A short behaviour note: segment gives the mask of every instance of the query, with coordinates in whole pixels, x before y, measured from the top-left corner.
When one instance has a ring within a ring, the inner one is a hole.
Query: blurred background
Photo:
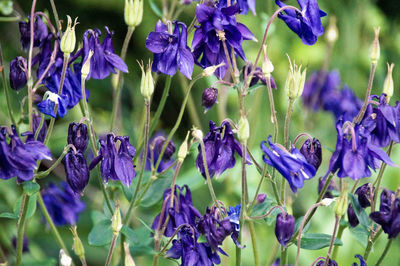
[[[400,20],[398,13],[400,2],[396,0],[345,0],[327,1],[319,0],[319,6],[329,15],[321,20],[326,27],[330,16],[336,16],[339,38],[333,48],[329,68],[339,70],[343,83],[353,89],[359,98],[364,99],[370,69],[369,48],[373,38],[373,27],[381,26],[380,36],[381,54],[373,86],[373,94],[381,94],[387,70],[386,62],[395,63],[393,74],[395,89],[391,102],[399,101],[400,67]],[[118,134],[130,136],[132,145],[136,146],[140,134],[144,104],[139,88],[141,74],[137,60],[149,61],[153,55],[145,48],[145,40],[149,32],[153,31],[158,18],[150,3],[161,9],[161,0],[153,0],[144,2],[144,15],[142,23],[135,29],[128,51],[126,62],[129,68],[122,94],[122,106],[118,118]],[[287,53],[293,60],[308,67],[308,75],[321,68],[327,53],[327,43],[322,36],[314,46],[305,46],[297,36],[279,19],[273,23],[268,39],[269,56],[275,67],[273,74],[278,87],[274,94],[280,130],[282,134],[287,101],[284,85],[288,69]],[[337,141],[333,115],[325,112],[312,113],[298,100],[295,104],[290,133],[292,141],[300,132],[307,132],[319,139],[323,146],[323,163],[314,179],[307,182],[294,198],[292,212],[296,218],[301,217],[317,198],[318,177],[324,175],[328,167],[328,162]],[[124,0],[60,0],[56,2],[60,19],[66,21],[66,15],[77,17],[80,24],[75,28],[78,41],[86,29],[97,28],[103,30],[106,25],[114,31],[113,43],[118,55],[127,30],[123,16]],[[228,90],[226,111],[217,104],[205,115],[201,102],[201,95],[204,89],[215,82],[215,76],[198,81],[192,91],[192,100],[189,104],[182,123],[173,139],[178,148],[187,132],[194,124],[208,133],[208,120],[219,123],[226,117],[238,121],[237,92],[232,89]],[[28,223],[26,234],[29,238],[30,252],[24,255],[25,265],[56,265],[59,251],[55,241],[39,209]],[[103,265],[109,246],[95,247],[88,245],[88,234],[103,210],[101,193],[92,175],[91,182],[82,199],[86,202],[86,209],[81,215],[77,225],[80,236],[85,246],[88,265]],[[250,148],[257,160],[261,161],[260,142],[273,133],[266,87],[262,86],[246,97],[245,102],[251,126]],[[154,198],[136,210],[133,226],[140,240],[136,245],[132,245],[131,251],[137,265],[150,265],[152,258],[151,254],[153,245],[146,225],[150,225],[161,208],[161,191],[166,185],[153,188]],[[109,78],[103,81],[91,80],[86,84],[91,93],[89,102],[97,134],[107,133],[111,113],[113,89]],[[188,184],[192,191],[194,205],[202,214],[211,201],[207,187],[195,165],[197,143],[185,161],[177,181],[179,185]],[[180,74],[173,77],[170,94],[157,129],[167,134],[176,120],[188,81]],[[240,202],[240,163],[213,181],[217,196],[227,206],[234,206]],[[0,41],[2,45],[5,69],[8,78],[8,63],[18,55],[27,56],[20,48],[18,22],[0,22]],[[261,42],[268,19],[277,8],[273,0],[257,0],[257,17],[250,13],[238,16],[238,20],[246,25]],[[264,266],[277,258],[274,251],[278,247],[274,232],[274,223],[263,222],[256,223],[257,238],[261,262]],[[350,265],[357,260],[354,255],[364,253],[366,240],[364,236],[346,229],[342,237],[343,245],[339,250],[338,265]],[[75,107],[62,119],[57,120],[50,145],[53,156],[58,157],[66,144],[67,125],[71,122],[80,120],[82,113]],[[22,192],[13,179],[6,181],[1,180],[0,191],[0,213],[11,210]],[[332,234],[334,219],[333,206],[326,208],[320,208],[312,220],[309,232]],[[0,218],[0,244],[7,253],[14,252],[10,241],[16,234],[15,220]],[[385,173],[382,185],[395,191],[400,181],[400,170],[389,167]],[[317,257],[326,255],[327,248],[320,250],[302,250],[300,265],[310,265]],[[248,228],[244,228],[244,244],[248,247],[243,250],[243,265],[254,264]],[[385,261],[391,265],[400,265],[400,242],[397,238]],[[230,257],[221,256],[223,265],[235,265],[234,243],[228,238],[223,247]],[[196,2],[184,7],[178,19],[189,25],[195,13]],[[254,167],[250,165],[248,177],[250,197],[253,196],[260,177]],[[156,110],[164,87],[165,75],[159,75],[151,109]],[[387,242],[385,233],[378,240],[368,262],[375,263]],[[248,60],[254,61],[259,46],[258,42],[244,41],[244,49]],[[9,125],[3,88],[0,92],[0,125]],[[14,1],[14,9],[24,17],[30,12],[31,1]],[[62,167],[39,183],[45,187],[49,181],[65,180],[65,174]],[[15,113],[19,114],[20,103],[26,95],[26,89],[17,93],[12,91],[12,100]],[[117,185],[111,185],[112,196],[121,200],[122,209],[126,210],[127,202]],[[53,20],[49,1],[39,0],[36,9],[49,13],[49,17]],[[72,236],[67,226],[58,228],[68,246],[72,246]],[[272,198],[271,184],[265,181],[260,191]],[[392,160],[400,166],[400,149],[395,145]],[[293,246],[289,249],[289,262],[294,262],[297,247]],[[361,180],[360,184],[375,181],[376,173],[371,178]],[[159,265],[174,265],[174,262],[162,259]],[[195,65],[194,76],[202,71]],[[239,65],[244,66],[243,61],[239,59]],[[296,4],[294,0],[286,3]],[[119,260],[117,253],[113,258]],[[189,45],[193,36],[189,36]]]

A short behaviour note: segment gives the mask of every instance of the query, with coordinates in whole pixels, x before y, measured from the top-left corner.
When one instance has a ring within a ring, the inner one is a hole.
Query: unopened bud
[[[188,150],[188,141],[189,133],[191,132],[188,132],[185,139],[179,148],[178,153],[178,161],[183,162],[186,156],[187,156]]]
[[[119,77],[120,73],[119,72],[116,74],[112,74],[111,81],[112,86],[114,90],[117,90],[117,86],[119,85]]]
[[[383,93],[386,94],[386,102],[389,103],[390,99],[393,95],[394,88],[394,84],[393,80],[392,73],[394,66],[393,62],[390,66],[388,62],[387,64],[387,69],[388,67],[387,74],[387,75],[385,79],[383,89]]]
[[[334,209],[335,214],[339,217],[342,217],[346,212],[347,211],[348,199],[347,189],[344,189],[341,194],[337,200],[335,204]]]
[[[75,31],[75,27],[78,23],[76,18],[73,25],[72,26],[72,21],[71,17],[67,15],[68,22],[67,27],[61,39],[60,46],[61,51],[65,54],[69,54],[73,52],[75,48],[76,40]]]
[[[320,203],[321,203],[322,206],[326,206],[326,207],[330,205],[334,200],[335,202],[335,199],[331,198],[326,198],[322,199]]]
[[[85,251],[82,243],[78,235],[76,226],[72,226],[74,227],[71,227],[71,231],[73,235],[73,249],[76,255],[80,258],[84,258],[85,256]]]
[[[379,37],[380,27],[375,27],[374,30],[375,36],[373,42],[371,46],[370,53],[370,59],[372,64],[376,64],[379,59],[380,55],[380,50]]]
[[[145,99],[150,100],[151,97],[154,91],[154,83],[151,71],[151,63],[148,64],[146,68],[143,63],[140,65],[142,72],[141,86],[140,89],[141,93]]]
[[[203,78],[204,77],[207,77],[213,75],[216,70],[220,67],[224,66],[226,64],[223,62],[217,65],[211,66],[210,66],[204,69],[202,73]]]
[[[124,242],[125,259],[124,264],[126,266],[135,266],[135,263],[130,253],[129,244],[126,242]]]
[[[290,66],[288,74],[285,85],[286,91],[289,98],[289,99],[294,100],[300,96],[302,96],[301,95],[303,91],[306,77],[306,67],[302,72],[301,70],[302,66],[297,66],[294,62],[292,65],[292,63],[289,57],[288,56]]]
[[[330,19],[326,34],[325,33],[325,37],[329,44],[333,45],[337,40],[338,38],[338,29],[336,25],[336,18],[335,16],[331,16]]]
[[[72,263],[72,258],[67,255],[63,249],[60,250],[59,258],[60,266],[70,266]]]
[[[274,67],[272,63],[267,55],[267,47],[265,44],[263,47],[264,55],[264,57],[262,65],[262,69],[263,73],[266,77],[266,78],[270,77],[271,73],[274,71]]]
[[[200,141],[204,140],[203,139],[203,132],[199,129],[195,127],[193,127],[192,132],[192,136],[193,136],[195,140]]]
[[[125,0],[124,15],[125,22],[128,27],[134,27],[138,26],[141,22],[143,17],[143,0]]]
[[[249,138],[250,133],[249,124],[247,118],[243,116],[241,116],[241,117],[238,124],[238,133],[237,131],[239,141],[242,143],[246,143]]]
[[[83,80],[87,80],[86,79],[90,72],[91,60],[91,59],[93,55],[93,50],[90,50],[89,53],[88,57],[84,63],[81,69],[81,77]]]
[[[120,210],[119,206],[117,205],[115,209],[114,213],[111,220],[112,222],[111,226],[113,231],[114,236],[115,235],[118,235],[123,225],[122,222]]]

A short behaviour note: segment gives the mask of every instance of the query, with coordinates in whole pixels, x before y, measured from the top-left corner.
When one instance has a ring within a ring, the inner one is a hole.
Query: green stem
[[[286,149],[289,150],[289,135],[290,121],[293,109],[294,99],[289,98],[289,103],[287,111],[285,120],[284,133],[284,144]],[[285,204],[285,188],[286,180],[282,175],[281,184],[281,194],[280,198],[281,198],[283,204]]]
[[[40,123],[37,129],[36,130],[34,137],[35,140],[37,140],[40,133],[45,122],[45,116],[42,112],[41,117]]]
[[[340,219],[340,217],[339,216],[335,216],[335,223],[333,232],[329,247],[325,262],[324,261],[324,266],[327,266],[329,261],[330,261],[330,258],[334,243],[336,236],[337,231]]]
[[[107,257],[106,261],[105,266],[109,266],[111,262],[112,256],[115,249],[116,239],[117,241],[118,234],[113,234],[113,236],[110,247]]]
[[[22,264],[22,258],[23,242],[23,238],[25,229],[27,210],[27,204],[29,201],[30,196],[28,195],[24,192],[22,198],[20,210],[19,217],[17,225],[17,247],[16,264],[17,266],[21,266]]]
[[[61,162],[68,152],[70,148],[70,145],[67,145],[64,149],[62,153],[59,157],[46,171],[42,171],[42,172],[36,174],[35,177],[37,179],[43,178],[49,175]]]
[[[188,107],[189,115],[194,125],[200,129],[201,131],[202,129],[202,128],[200,120],[192,94],[189,95],[188,103]],[[179,75],[181,82],[182,85],[180,86],[182,90],[182,93],[184,93],[187,86],[187,83],[185,78],[183,75]]]
[[[30,16],[30,43],[28,55],[27,75],[28,93],[28,102],[29,124],[29,129],[32,133],[33,129],[33,120],[32,116],[33,112],[33,95],[32,88],[33,84],[32,75],[32,64],[33,56],[34,34],[34,26],[35,16],[34,14],[37,0],[33,0],[32,2],[32,6]]]
[[[371,238],[371,235],[368,240],[368,244],[363,257],[365,261],[367,261],[370,253],[372,249],[373,245],[376,240],[380,235],[383,231],[381,227],[377,232],[374,237]]]
[[[286,248],[283,246],[281,246],[281,257],[280,264],[281,266],[285,266],[287,263],[287,248]]]
[[[266,174],[267,168],[265,163],[263,169],[261,176],[261,178],[259,182],[251,204],[246,212],[250,215],[253,208],[256,202],[259,191],[261,187],[263,181]]]
[[[55,3],[54,4],[54,0],[50,0],[50,5],[51,3],[52,10],[56,23],[56,28],[59,33],[61,33],[60,30],[60,23],[58,14]],[[60,35],[61,37],[61,34]]]
[[[259,260],[258,247],[257,243],[255,227],[254,228],[254,223],[253,221],[249,221],[249,227],[251,238],[253,250],[253,253],[255,266],[259,266],[260,264]]]
[[[13,125],[17,125],[16,120],[15,120],[11,106],[11,102],[9,93],[9,89],[7,85],[4,68],[3,61],[2,51],[1,44],[0,45],[0,70],[2,78],[4,90],[5,91],[6,101],[8,111],[10,119]]]
[[[366,111],[367,107],[369,103],[371,93],[372,89],[373,82],[376,68],[376,63],[371,63],[371,68],[370,72],[368,85],[366,94],[363,105],[361,109],[355,119],[353,123],[355,123],[359,124],[363,118]]]
[[[390,248],[392,244],[393,240],[394,239],[390,239],[385,247],[385,248],[382,254],[376,264],[376,266],[378,266],[382,263]]]
[[[340,239],[342,238],[342,235],[346,226],[345,226],[341,224],[340,223],[337,235],[337,238]],[[339,245],[335,245],[333,251],[332,255],[332,259],[335,260],[338,252],[339,247],[340,247]]]

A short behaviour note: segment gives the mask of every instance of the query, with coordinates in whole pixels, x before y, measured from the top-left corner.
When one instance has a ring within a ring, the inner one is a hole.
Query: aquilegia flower
[[[42,191],[42,195],[44,203],[55,225],[59,226],[66,225],[75,225],[78,220],[79,215],[85,208],[85,204],[79,199],[79,195],[76,195],[68,185],[67,183],[63,182],[61,184],[61,189],[53,183],[50,183],[49,187]]]
[[[335,182],[332,178],[331,181],[324,195],[323,194],[323,198],[333,198],[333,196],[332,192],[338,190]],[[321,177],[319,178],[318,187],[318,194],[320,194],[322,190],[326,183],[327,179],[327,177]]]
[[[249,85],[249,87],[251,87],[255,85],[259,82],[266,86],[267,84],[267,80],[261,68],[260,67],[256,67]],[[251,63],[248,63],[243,67],[242,71],[244,81],[251,72],[253,67]],[[270,75],[271,88],[277,89],[276,88],[276,84],[274,79],[272,75]]]
[[[338,263],[334,260],[329,258],[328,261],[327,266],[338,266]],[[323,266],[325,265],[325,261],[326,259],[324,258],[320,260],[314,265],[319,266]]]
[[[26,75],[27,69],[27,63],[26,59],[20,56],[19,56],[10,62],[10,71],[9,76],[10,86],[12,89],[17,91],[24,87],[27,83],[27,73]]]
[[[352,89],[345,85],[340,91],[333,91],[325,101],[324,106],[323,105],[324,110],[332,112],[335,117],[336,121],[341,118],[345,121],[352,121],[356,117],[360,110],[363,104],[363,101],[357,97]]]
[[[298,188],[304,187],[304,180],[310,179],[315,176],[316,170],[314,166],[307,161],[303,154],[301,154],[293,145],[290,153],[279,145],[275,144],[271,141],[271,135],[268,138],[269,149],[266,145],[266,141],[261,142],[261,148],[264,153],[263,158],[264,162],[274,167],[288,182],[293,192],[296,193]]]
[[[355,192],[358,198],[358,201],[361,207],[364,208],[371,206],[371,200],[374,195],[375,187],[372,186],[372,184],[368,183],[365,184],[357,188]]]
[[[356,257],[354,258],[358,258],[360,262],[360,264],[358,265],[355,261],[352,265],[352,266],[367,266],[366,262],[362,256],[358,254],[354,256]]]
[[[318,169],[322,161],[322,150],[321,145],[319,140],[313,137],[312,141],[312,143],[310,139],[307,139],[301,147],[300,149],[300,153],[304,156],[308,163],[309,163],[314,166],[316,170]]]
[[[231,60],[231,49],[244,60],[246,60],[245,54],[242,48],[242,44],[243,40],[255,40],[254,36],[246,26],[237,22],[235,16],[240,10],[238,3],[229,7],[219,8],[213,2],[208,2],[203,4],[198,5],[196,9],[196,17],[200,25],[196,26],[196,30],[193,37],[192,48],[194,57],[198,64],[203,68],[218,65],[224,62],[224,66],[219,67],[215,72],[216,76],[221,79],[224,77],[229,65],[227,60]],[[227,58],[224,49],[223,42],[225,42],[227,50],[229,53],[229,58]]]
[[[74,122],[69,124],[67,140],[68,144],[73,144],[76,149],[83,153],[86,151],[88,145],[89,139],[88,130],[86,124],[82,123],[76,123]]]
[[[202,94],[202,106],[205,107],[205,112],[207,112],[217,101],[218,93],[218,89],[213,87],[205,88]]]
[[[43,100],[37,104],[38,110],[42,113],[50,116],[55,118],[56,116],[62,117],[66,115],[67,111],[67,106],[68,104],[66,100],[62,97],[55,93],[48,91],[47,94],[47,99]],[[56,103],[58,106],[57,111],[57,115],[56,114],[54,110],[55,110]]]
[[[242,151],[240,143],[234,138],[234,134],[231,129],[229,122],[225,121],[218,128],[213,121],[209,121],[209,127],[210,131],[203,139],[204,143],[207,163],[209,174],[211,179],[215,175],[220,175],[227,169],[233,168],[236,162],[235,155],[236,151],[242,157]],[[206,178],[206,175],[202,157],[201,147],[199,143],[198,149],[199,153],[196,160],[196,165],[199,170],[204,178]]]
[[[34,172],[37,168],[37,161],[45,159],[47,160],[51,160],[51,154],[48,148],[43,143],[34,140],[32,133],[29,132],[22,134],[27,136],[25,143],[23,143],[19,137],[15,127],[12,125],[12,131],[4,127],[0,128],[0,179],[4,179],[6,180],[17,176],[17,182],[20,183],[26,181],[33,180]],[[7,144],[7,134],[10,141]]]
[[[351,204],[349,204],[347,210],[348,221],[351,227],[356,227],[359,223],[359,221],[357,216]]]
[[[299,4],[301,9],[301,13],[298,12],[291,9],[284,10],[285,14],[282,12],[277,16],[284,21],[290,29],[298,35],[301,39],[304,44],[308,45],[312,45],[316,43],[318,37],[324,33],[324,29],[321,22],[321,17],[326,16],[326,13],[319,9],[318,5],[317,0],[297,0]],[[282,1],[276,0],[276,4],[280,7],[286,6]]]
[[[232,231],[231,237],[235,244],[240,248],[242,248],[242,247],[238,241],[238,239],[240,228],[240,222],[241,204],[239,204],[234,207],[230,206],[228,211],[227,209],[227,212],[228,218],[233,228],[233,233]],[[257,200],[259,203],[264,201],[266,197],[267,196],[264,194],[260,194],[257,196]],[[265,197],[261,196],[264,195]]]
[[[116,137],[112,134],[108,134],[105,140],[100,138],[100,145],[101,145],[98,156],[90,163],[89,170],[92,170],[97,164],[101,162],[101,166],[100,166],[103,182],[107,183],[109,179],[114,180],[120,180],[122,184],[126,186],[130,186],[133,178],[135,178],[136,174],[132,160],[136,154],[136,150],[129,142],[129,136],[120,137],[122,136],[116,136]],[[116,145],[119,140],[120,143],[118,151]]]
[[[49,34],[47,26],[42,20],[40,16],[36,16],[34,20],[34,36],[33,47],[40,47]],[[28,50],[30,45],[30,17],[28,17],[28,22],[24,21],[20,21],[19,24],[19,28],[21,36],[20,40],[23,50]]]
[[[77,154],[71,149],[65,156],[65,161],[66,179],[69,185],[73,191],[77,194],[82,194],[84,189],[87,185],[89,181],[90,172],[88,167],[87,162],[82,151],[78,150]]]
[[[156,133],[154,137],[150,139],[149,144],[146,163],[145,170],[151,170],[156,164],[159,158],[159,156],[165,143],[166,139],[162,133]],[[175,145],[171,139],[168,144],[163,155],[163,157],[160,162],[157,172],[160,173],[162,172],[173,164],[173,160],[171,160],[172,155],[174,154],[176,149]]]
[[[170,76],[175,75],[178,67],[183,75],[189,79],[191,79],[194,63],[194,59],[189,47],[187,45],[187,28],[185,24],[181,22],[174,21],[175,28],[173,32],[163,23],[159,20],[155,27],[155,31],[149,34],[146,40],[146,45],[147,49],[154,53],[154,58],[152,68],[153,72],[163,73]],[[172,25],[168,26],[172,28]]]
[[[231,3],[231,5],[236,4],[236,2],[240,9],[240,14],[247,14],[249,9],[251,10],[254,15],[256,15],[256,9],[255,11],[256,4],[255,0],[232,0]],[[218,5],[219,8],[227,7],[227,0],[219,0]]]
[[[293,216],[286,213],[285,214],[281,213],[279,213],[276,218],[275,233],[277,239],[280,244],[285,247],[290,241],[294,233],[295,227],[295,219]]]

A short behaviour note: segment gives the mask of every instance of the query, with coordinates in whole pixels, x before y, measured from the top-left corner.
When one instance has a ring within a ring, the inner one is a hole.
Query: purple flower
[[[256,67],[256,69],[253,74],[252,78],[250,82],[249,87],[256,85],[260,80],[262,84],[266,86],[267,85],[267,81],[265,76],[261,68],[260,67]],[[247,77],[251,72],[253,67],[251,63],[247,63],[243,68],[243,70],[242,72],[244,77],[243,78]],[[276,88],[276,84],[274,79],[271,74],[270,76],[271,88],[277,89]]]
[[[99,155],[90,163],[89,170],[91,170],[101,161],[101,172],[103,180],[106,184],[110,179],[113,180],[120,180],[122,184],[126,186],[130,186],[133,178],[135,178],[136,174],[133,163],[132,161],[136,153],[135,149],[129,142],[129,137],[127,136],[122,137],[117,135],[115,138],[113,134],[108,134],[105,140],[100,138],[100,146]],[[119,140],[120,143],[119,148],[117,151],[116,144]]]
[[[214,88],[215,87],[205,88],[202,94],[202,106],[205,107],[205,112],[207,112],[217,101],[218,93],[218,89]]]
[[[73,144],[76,149],[82,153],[86,151],[88,145],[89,139],[88,130],[86,125],[82,123],[76,123],[74,122],[69,124],[67,140],[68,144]]]
[[[322,152],[321,145],[319,140],[315,138],[313,138],[311,143],[310,139],[307,139],[304,143],[300,149],[300,153],[303,154],[303,155],[309,164],[313,165],[316,170],[318,169],[322,161]]]
[[[48,95],[47,99],[43,100],[37,104],[38,110],[42,113],[50,116],[56,118],[56,116],[63,117],[65,116],[67,112],[67,108],[68,104],[65,98],[58,95],[58,94],[50,92]],[[54,111],[56,104],[58,105],[57,113],[57,116]]]
[[[9,143],[7,143],[7,130],[4,126],[0,130],[0,179],[9,179],[13,177],[17,177],[17,182],[20,183],[26,181],[33,180],[34,172],[37,168],[37,161],[45,159],[47,160],[51,160],[51,154],[48,148],[40,142],[33,139],[33,134],[29,132],[22,134],[27,136],[25,143],[22,142],[18,135],[14,126],[12,128],[12,132],[8,132]]]
[[[170,76],[175,75],[178,67],[183,75],[189,79],[191,79],[194,64],[194,60],[189,47],[187,45],[187,28],[185,24],[181,22],[174,21],[175,28],[173,32],[163,23],[159,20],[155,27],[155,31],[149,34],[146,40],[146,45],[147,49],[154,53],[154,58],[152,67],[152,71],[159,73],[163,73]]]
[[[400,105],[398,101],[394,107],[386,103],[386,96],[387,95],[383,94],[379,97],[375,95],[371,97],[372,100],[379,99],[379,103],[376,107],[372,107],[372,103],[368,105],[367,110],[361,123],[371,135],[371,143],[379,147],[384,147],[388,146],[391,141],[400,142],[400,129],[399,125],[400,115]]]
[[[256,15],[256,9],[255,11],[256,5],[256,4],[255,0],[232,0],[231,3],[231,5],[237,3],[240,9],[240,14],[247,14],[249,9],[251,10],[254,15]],[[227,7],[227,0],[219,0],[218,5],[219,8]]]
[[[157,215],[153,222],[152,227],[153,230],[159,230],[163,226],[168,216],[169,218],[164,235],[170,237],[175,233],[176,228],[185,223],[190,225],[195,226],[195,219],[201,217],[200,212],[193,206],[191,192],[188,186],[182,186],[184,187],[175,186],[175,189],[173,195],[171,193],[171,189],[169,188],[164,191],[163,204],[163,208],[161,213]],[[173,207],[170,206],[172,197],[174,197],[173,203]],[[183,194],[184,189],[186,193]]]
[[[166,139],[162,133],[156,133],[154,137],[150,139],[149,144],[147,157],[145,169],[146,170],[150,171],[156,164],[159,158],[159,156],[162,150],[162,148],[165,143]],[[175,145],[171,139],[168,144],[163,155],[163,157],[157,170],[158,174],[162,172],[173,164],[173,160],[171,160],[172,155],[174,154],[176,149]]]
[[[366,262],[362,256],[358,254],[354,256],[356,257],[354,258],[358,258],[360,260],[360,264],[359,265],[355,262],[351,265],[354,266],[367,266]]]
[[[295,218],[291,215],[287,214],[279,213],[276,218],[275,233],[277,239],[280,244],[285,247],[290,241],[294,233],[295,227]]]
[[[265,193],[260,193],[262,194],[258,194],[257,197],[257,203],[259,203],[259,204],[264,202],[267,196]]]
[[[39,16],[36,16],[34,22],[34,36],[33,47],[40,47],[49,34],[48,31],[47,26],[42,20]],[[19,29],[21,36],[20,40],[23,50],[28,50],[30,45],[30,17],[28,17],[28,22],[22,21],[19,22]]]
[[[323,106],[325,110],[332,112],[336,120],[341,118],[345,121],[352,121],[357,115],[363,105],[363,101],[358,98],[354,93],[352,89],[345,85],[340,91],[335,91],[329,94],[326,99]]]
[[[46,121],[43,121],[43,124],[37,138],[37,140],[43,143],[43,142],[45,139],[47,132],[47,126]],[[36,135],[36,132],[39,128],[41,121],[41,116],[36,114],[34,114],[32,115],[33,127],[33,131]]]
[[[233,47],[234,53],[240,56],[244,61],[246,58],[242,46],[243,40],[255,40],[254,36],[246,26],[237,22],[235,16],[240,10],[239,6],[237,4],[229,7],[219,8],[211,2],[206,2],[208,3],[198,5],[196,9],[196,17],[200,25],[196,26],[196,30],[193,37],[192,48],[194,57],[198,64],[203,68],[220,64],[221,62],[226,64],[215,71],[215,75],[221,79],[224,77],[229,65],[227,60],[231,60],[230,52]],[[225,52],[224,53],[223,40],[225,43],[229,54],[229,58],[227,58]]]
[[[315,176],[316,170],[314,166],[310,164],[302,154],[293,146],[290,153],[282,148],[284,147],[279,147],[278,144],[274,144],[271,140],[271,135],[268,138],[269,149],[266,145],[266,141],[261,142],[261,148],[264,153],[263,158],[264,162],[274,167],[288,182],[293,192],[296,193],[298,188],[302,188],[304,184],[304,180],[307,180]]]
[[[85,158],[81,150],[76,153],[71,150],[65,155],[65,161],[66,179],[69,185],[73,191],[77,194],[82,194],[84,189],[87,185],[89,181],[90,172]]]
[[[364,208],[371,206],[371,200],[374,194],[375,188],[369,183],[367,183],[357,188],[355,192],[358,198],[358,201],[361,207]]]
[[[350,205],[349,203],[347,211],[348,221],[351,227],[356,227],[359,223],[358,217],[357,216],[352,206],[351,207],[351,203]]]
[[[317,0],[297,0],[301,9],[301,13],[298,12],[291,9],[286,9],[284,12],[287,14],[280,13],[278,17],[284,21],[290,29],[298,35],[301,39],[304,44],[308,45],[312,45],[316,43],[318,37],[324,33],[324,29],[321,22],[321,17],[326,16],[326,13],[319,9],[318,5]],[[276,0],[275,3],[280,7],[286,6],[282,1]]]
[[[66,225],[75,225],[78,220],[79,214],[85,209],[85,205],[73,191],[68,185],[67,183],[63,182],[61,184],[61,189],[53,183],[50,183],[49,187],[42,191],[42,195],[44,203],[55,225],[59,226]]]
[[[324,195],[323,194],[323,198],[333,198],[332,192],[338,189],[337,188],[335,181],[332,179]],[[320,194],[322,190],[326,183],[327,178],[325,177],[321,177],[319,178],[318,189],[318,194]]]
[[[227,212],[228,218],[230,222],[233,229],[233,231],[231,235],[231,237],[236,246],[240,248],[245,248],[241,246],[241,245],[238,241],[239,234],[240,228],[240,222],[241,204],[239,204],[234,207],[230,206],[228,211]],[[259,194],[258,196],[262,195],[263,194]]]
[[[10,86],[12,89],[17,91],[23,88],[27,83],[27,73],[26,75],[27,69],[27,63],[26,59],[20,56],[19,56],[10,62],[10,71],[9,76]]]
[[[235,155],[235,151],[242,157],[242,151],[240,143],[234,138],[234,134],[231,129],[229,122],[224,121],[220,127],[216,127],[216,125],[213,121],[209,121],[209,127],[210,131],[203,139],[204,143],[207,163],[209,174],[211,179],[215,175],[220,175],[227,169],[233,168],[236,162]],[[204,178],[206,178],[206,175],[203,162],[201,148],[199,144],[198,149],[199,153],[196,160],[196,165],[199,170]]]
[[[90,65],[90,71],[87,79],[93,78],[94,79],[104,79],[109,76],[111,72],[116,73],[115,69],[119,70],[126,73],[128,72],[128,67],[119,56],[115,54],[113,46],[112,41],[113,32],[108,29],[108,27],[105,27],[107,34],[101,45],[99,38],[102,32],[98,29],[84,31],[86,32],[83,35],[82,62],[86,61],[89,55],[89,51],[92,50],[93,54]]]
[[[327,266],[338,266],[338,263],[334,260],[329,258],[328,261]],[[324,266],[325,264],[325,260],[326,260],[325,258],[320,260],[314,265],[319,266]]]

